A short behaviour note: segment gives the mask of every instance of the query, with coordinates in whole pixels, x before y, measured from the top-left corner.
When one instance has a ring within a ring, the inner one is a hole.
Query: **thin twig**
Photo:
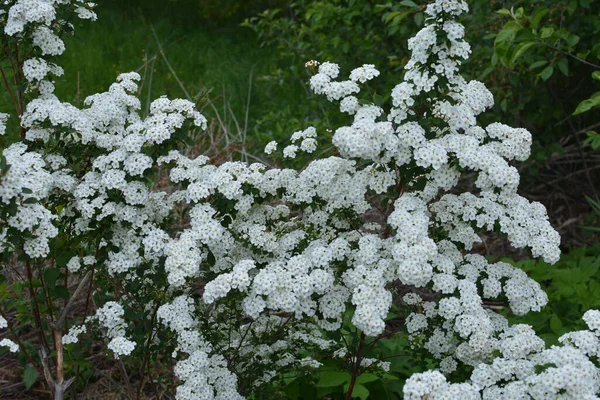
[[[64,308],[60,316],[54,324],[59,330],[62,324],[73,304],[75,300],[79,295],[83,289],[83,288],[88,282],[91,278],[91,271],[88,271],[84,277],[81,281],[73,294],[70,298],[67,304]]]
[[[173,75],[174,78],[181,88],[186,96],[188,100],[193,102],[193,98],[192,98],[179,78],[177,74],[171,65],[167,58],[162,45],[157,35],[153,25],[151,25],[151,30],[155,38],[157,45],[159,49],[159,54],[161,55],[167,66]]]
[[[550,45],[546,45],[550,48],[563,54],[571,57],[585,64],[593,67],[597,69],[600,69],[600,65],[595,64],[581,58],[573,54]]]

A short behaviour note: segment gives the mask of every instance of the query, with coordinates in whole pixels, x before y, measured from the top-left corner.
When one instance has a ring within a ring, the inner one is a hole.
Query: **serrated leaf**
[[[24,370],[23,373],[23,382],[27,391],[28,390],[35,384],[39,375],[38,371],[30,365],[27,365]]]
[[[328,371],[324,372],[318,373],[319,379],[315,387],[334,387],[339,386],[347,382],[350,382],[351,378],[350,373],[341,371]]]

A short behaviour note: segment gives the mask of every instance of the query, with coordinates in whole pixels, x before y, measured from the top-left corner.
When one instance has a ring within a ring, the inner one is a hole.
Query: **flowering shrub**
[[[63,0],[17,0],[0,5],[3,43],[13,63],[14,81],[25,89],[11,91],[22,140],[3,149],[0,182],[0,244],[5,262],[23,269],[33,316],[12,317],[17,281],[3,287],[0,326],[16,333],[19,324],[34,324],[39,334],[40,359],[15,335],[0,342],[12,351],[19,350],[42,371],[53,390],[60,395],[73,381],[65,376],[64,347],[72,351],[88,336],[100,333],[114,359],[173,360],[177,399],[233,399],[269,393],[288,371],[309,372],[331,357],[343,359],[351,372],[341,381],[347,398],[367,396],[365,372],[388,371],[390,362],[370,357],[369,348],[389,333],[390,314],[402,316],[410,344],[405,351],[426,352],[435,360],[435,369],[412,375],[403,388],[405,398],[593,398],[600,390],[596,358],[600,349],[600,311],[589,310],[583,317],[590,330],[568,333],[559,339],[561,345],[548,348],[528,324],[511,325],[488,301],[502,300],[517,316],[542,309],[548,298],[538,283],[506,262],[491,263],[471,250],[483,231],[493,231],[551,264],[560,259],[559,237],[549,224],[544,206],[518,196],[519,172],[510,162],[526,160],[532,140],[528,131],[496,123],[480,128],[476,117],[494,104],[492,96],[481,82],[464,80],[458,71],[471,51],[457,18],[468,10],[462,0],[436,0],[426,8],[425,27],[408,42],[412,54],[402,81],[392,91],[393,106],[387,111],[360,95],[361,87],[380,73],[372,64],[353,69],[348,80],[339,80],[340,66],[329,62],[309,64],[317,70],[309,86],[352,117],[350,125],[336,128],[332,141],[340,155],[316,159],[298,171],[232,161],[213,166],[207,156],[186,157],[182,145],[190,131],[206,129],[207,120],[189,100],[155,99],[147,116],[141,116],[136,73],[121,74],[107,92],[88,96],[82,109],[60,101],[53,93],[53,79],[63,72],[54,61],[65,48],[60,35],[71,30],[66,15],[94,20],[93,3]],[[317,150],[319,132],[310,128],[294,133],[282,152],[285,159]],[[88,291],[84,315],[74,316],[74,303]],[[277,153],[277,143],[268,143],[266,153]],[[461,180],[471,182],[472,191],[463,191]],[[354,329],[356,341],[347,341],[348,329]],[[54,350],[53,368],[45,357]]]

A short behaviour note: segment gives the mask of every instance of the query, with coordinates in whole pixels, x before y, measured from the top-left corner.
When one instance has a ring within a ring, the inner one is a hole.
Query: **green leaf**
[[[580,102],[573,114],[574,115],[589,111],[591,109],[600,105],[600,92],[596,92],[596,93],[592,95],[589,99],[584,100]]]
[[[352,394],[352,398],[359,398],[362,400],[367,400],[369,396],[369,391],[365,386],[358,384],[356,384],[353,389]],[[349,389],[349,385],[348,384],[344,386],[344,393],[347,393],[348,389]]]
[[[374,94],[373,99],[373,100],[376,105],[381,107],[382,106],[384,101],[381,95],[377,94]]]
[[[556,315],[555,314],[551,316],[550,321],[550,326],[553,332],[557,335],[561,333],[563,325],[560,319],[560,318]]]
[[[568,66],[568,61],[566,58],[562,58],[557,64],[559,70],[560,70],[563,75],[567,76],[569,75]]]
[[[549,9],[544,8],[537,12],[530,22],[531,26],[533,29],[537,29],[539,23],[544,16],[548,14],[549,10]]]
[[[5,173],[9,170],[10,166],[7,162],[6,158],[2,155],[1,157],[0,155],[0,173]]]
[[[56,285],[56,281],[60,275],[60,269],[56,268],[48,268],[44,270],[44,280],[48,286],[50,288],[54,288]]]
[[[39,374],[37,370],[30,365],[27,365],[23,372],[23,382],[25,386],[26,390],[29,390],[37,380],[39,376]]]
[[[571,48],[575,46],[579,41],[580,40],[579,36],[570,33],[567,37],[566,42],[567,40],[567,43]]]
[[[419,12],[414,15],[414,21],[417,26],[421,26],[423,22],[423,13]]]
[[[357,384],[357,386],[356,384],[352,393],[352,397],[357,397],[361,399],[362,400],[367,400],[369,396],[369,392],[367,388],[365,386]]]
[[[529,70],[532,70],[538,68],[547,64],[549,62],[546,60],[540,60],[535,62],[534,62],[529,66]]]
[[[490,66],[484,69],[479,76],[479,79],[482,80],[492,72],[493,72],[494,68]]]
[[[595,131],[591,130],[586,132],[587,137],[584,143],[588,144],[595,150],[597,150],[600,146],[600,135]],[[600,216],[600,207],[597,212]]]
[[[529,70],[535,69],[541,67],[542,67],[547,64],[548,64],[548,61],[544,60],[540,60],[535,62],[534,62],[529,65]]]
[[[15,294],[19,295],[21,294],[23,289],[24,283],[19,281],[20,282],[15,282],[12,287],[12,288],[15,293]]]
[[[514,64],[520,56],[524,54],[528,49],[536,45],[536,43],[531,41],[526,41],[521,43],[515,48],[510,61],[510,65],[514,65]]]
[[[321,372],[318,374],[319,380],[315,386],[318,387],[334,387],[339,386],[347,382],[350,382],[351,378],[351,374],[347,372],[339,371],[328,371],[324,372]]]
[[[524,10],[523,7],[519,7],[515,12],[514,15],[516,19],[520,19],[522,18],[524,14]]]
[[[400,4],[405,6],[413,8],[417,8],[419,6],[416,3],[410,0],[404,0],[400,2]]]
[[[396,11],[388,14],[384,21],[385,24],[387,24],[393,19],[401,14],[401,13],[402,12]]]
[[[65,286],[61,285],[56,285],[54,289],[51,290],[51,295],[54,297],[61,299],[65,299],[65,300],[69,299],[70,295],[70,294],[68,290]]]
[[[363,373],[357,377],[356,382],[360,384],[372,382],[377,380],[380,379],[379,377],[373,374],[369,373]]]
[[[498,33],[494,42],[494,52],[498,57],[501,62],[505,65],[507,65],[507,56],[515,37],[522,27],[514,21],[510,21],[504,25],[503,29]]]
[[[592,78],[596,80],[600,81],[600,71],[594,71],[592,74]]]
[[[65,267],[68,262],[73,257],[73,253],[65,252],[55,257],[55,262],[58,267]]]
[[[540,37],[543,39],[550,37],[554,32],[554,28],[550,27],[545,27],[540,30]]]
[[[503,8],[504,9],[497,10],[496,13],[502,15],[506,16],[510,16],[511,14],[509,9]]]
[[[552,75],[554,71],[554,67],[552,66],[548,66],[542,70],[539,75],[543,80],[543,81],[547,81]]]

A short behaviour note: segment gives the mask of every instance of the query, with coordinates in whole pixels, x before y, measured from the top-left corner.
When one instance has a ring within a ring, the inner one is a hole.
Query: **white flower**
[[[284,157],[289,158],[295,158],[298,148],[298,146],[294,145],[290,145],[286,147],[285,147],[283,151],[283,153]]]
[[[9,339],[5,338],[0,341],[0,346],[3,346],[8,347],[10,352],[14,353],[18,351],[20,346],[13,341]]]
[[[270,141],[265,147],[264,152],[267,154],[271,154],[277,150],[277,142],[275,141]]]
[[[130,355],[135,348],[135,343],[123,337],[115,337],[108,343],[108,348],[114,352],[116,359],[123,355]]]

